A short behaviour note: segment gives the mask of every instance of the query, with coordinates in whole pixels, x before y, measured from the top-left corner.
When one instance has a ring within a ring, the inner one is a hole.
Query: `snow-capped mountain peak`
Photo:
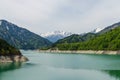
[[[69,32],[59,31],[55,31],[53,32],[49,32],[41,34],[39,34],[43,37],[46,37],[54,35],[58,35],[67,36],[73,34]]]
[[[58,40],[71,35],[73,34],[70,32],[59,31],[55,31],[53,32],[49,32],[41,34],[39,35],[41,36],[45,38],[46,38],[52,42],[56,42]]]

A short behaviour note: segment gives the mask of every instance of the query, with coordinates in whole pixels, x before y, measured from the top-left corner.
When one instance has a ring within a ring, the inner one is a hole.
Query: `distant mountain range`
[[[120,26],[120,22],[116,23],[103,29],[99,28],[97,28],[94,30],[90,32],[78,35],[78,34],[71,35],[62,39],[58,40],[55,44],[68,43],[73,43],[86,41],[91,39],[95,37],[105,33],[116,28]]]
[[[97,28],[92,31],[87,33],[81,34],[73,34],[64,38],[60,39],[59,40],[55,42],[55,44],[66,43],[73,43],[86,41],[91,39],[95,37],[97,33],[98,33],[103,29]]]
[[[88,33],[84,33],[84,34],[73,34],[72,32],[64,32],[64,31],[54,31],[54,32],[47,32],[47,33],[40,34],[40,36],[41,36],[51,41],[51,42],[55,43],[55,42],[59,42],[60,41],[61,42],[61,40],[62,40],[62,42],[64,41],[61,39],[68,38],[65,40],[70,39],[71,41],[68,41],[68,42],[77,42],[77,41],[84,41],[85,38],[92,36],[97,33],[100,32],[102,29],[101,28],[96,28],[96,29],[94,29],[93,31],[89,32],[89,34]],[[76,37],[76,36],[79,36],[79,37]],[[81,38],[84,37],[84,39]],[[75,39],[75,37],[77,38]],[[81,37],[80,36],[81,36]],[[74,39],[74,40],[73,40]]]
[[[5,20],[0,20],[0,38],[6,41],[13,46],[20,49],[36,49],[47,46],[50,46],[52,43],[48,40],[30,31],[24,28],[22,28],[16,25]]]
[[[72,33],[70,32],[59,31],[55,31],[53,32],[49,32],[41,34],[39,35],[49,40],[54,43],[55,42],[60,39],[62,39],[68,36],[72,35]]]

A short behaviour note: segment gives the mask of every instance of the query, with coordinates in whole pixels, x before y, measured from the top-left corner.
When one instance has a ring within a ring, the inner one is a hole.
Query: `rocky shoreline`
[[[28,61],[28,58],[24,56],[20,55],[14,55],[12,56],[0,56],[0,63],[9,62],[24,62]]]
[[[102,54],[115,55],[120,55],[120,51],[102,51],[104,50],[99,51],[87,50],[82,50],[74,51],[76,50],[71,51],[63,50],[65,51],[61,50],[38,50],[38,52],[51,53],[69,53],[73,54],[71,53],[84,54]]]

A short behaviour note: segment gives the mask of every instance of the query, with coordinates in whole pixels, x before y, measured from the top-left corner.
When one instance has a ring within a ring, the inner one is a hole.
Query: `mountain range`
[[[22,49],[36,49],[47,46],[50,46],[52,43],[48,40],[30,31],[24,28],[18,26],[5,20],[0,20],[0,38],[6,41],[11,45],[17,48]]]
[[[82,42],[70,43],[66,43],[56,44],[54,47],[60,50],[114,50],[112,51],[116,50],[120,50],[120,26],[118,27],[117,27],[101,35],[99,35],[87,41]]]
[[[11,45],[14,47],[15,47],[19,49],[37,49],[50,46],[55,46],[59,44],[79,43],[85,42],[95,39],[95,38],[107,33],[108,32],[117,28],[120,26],[120,22],[118,23],[116,23],[103,29],[97,28],[94,30],[90,32],[82,34],[74,34],[70,32],[58,31],[50,32],[43,34],[38,35],[24,28],[18,26],[12,23],[5,20],[0,20],[0,38],[6,41]]]
[[[103,29],[98,28],[90,32],[82,34],[74,34],[61,31],[57,31],[45,34],[41,34],[41,36],[38,35],[24,28],[18,26],[5,20],[0,20],[0,62],[6,62],[4,61],[12,62],[16,61],[20,62],[27,61],[29,60],[21,54],[19,50],[20,49],[40,49],[47,50],[45,49],[58,50],[98,50],[112,50],[112,51],[116,50],[120,50],[120,22],[118,23],[116,23]],[[49,41],[50,39],[51,41],[51,42]],[[16,57],[17,55],[17,59]],[[41,37],[42,36],[44,37]]]
[[[102,30],[99,31],[99,32],[91,34],[92,33],[88,33],[81,35],[72,35],[63,39],[57,41],[52,47],[52,48],[56,48],[62,50],[119,50],[120,48],[120,23],[116,23],[112,25],[107,27]],[[84,35],[89,35],[89,37],[87,36]]]
[[[112,25],[105,28],[104,29],[99,31],[100,32],[94,33],[93,32],[94,37],[93,35],[92,38],[90,33],[87,33],[83,35],[78,35],[75,37],[74,37],[75,35],[72,35],[63,39],[57,41],[52,47],[52,49],[56,49],[56,48],[60,50],[120,50],[120,23],[116,23]],[[89,38],[87,38],[84,40],[83,41],[84,35],[87,35],[90,34]],[[73,40],[74,38],[74,42]]]
[[[103,28],[105,29],[97,28],[90,32],[78,35],[78,34],[71,35],[62,39],[58,40],[55,44],[68,43],[82,42],[89,40],[95,37],[105,33],[120,26],[120,22],[116,23],[107,27]]]

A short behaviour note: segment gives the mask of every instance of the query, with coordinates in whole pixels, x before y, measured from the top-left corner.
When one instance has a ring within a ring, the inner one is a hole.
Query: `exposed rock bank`
[[[26,56],[19,55],[16,55],[12,56],[0,56],[0,63],[7,62],[24,62],[28,61],[28,58],[24,57]]]
[[[48,52],[55,53],[72,53],[85,54],[102,54],[115,55],[120,55],[120,51],[97,51],[89,50],[85,50],[73,51],[69,51],[55,50],[39,50],[39,52],[43,52],[48,53]]]

